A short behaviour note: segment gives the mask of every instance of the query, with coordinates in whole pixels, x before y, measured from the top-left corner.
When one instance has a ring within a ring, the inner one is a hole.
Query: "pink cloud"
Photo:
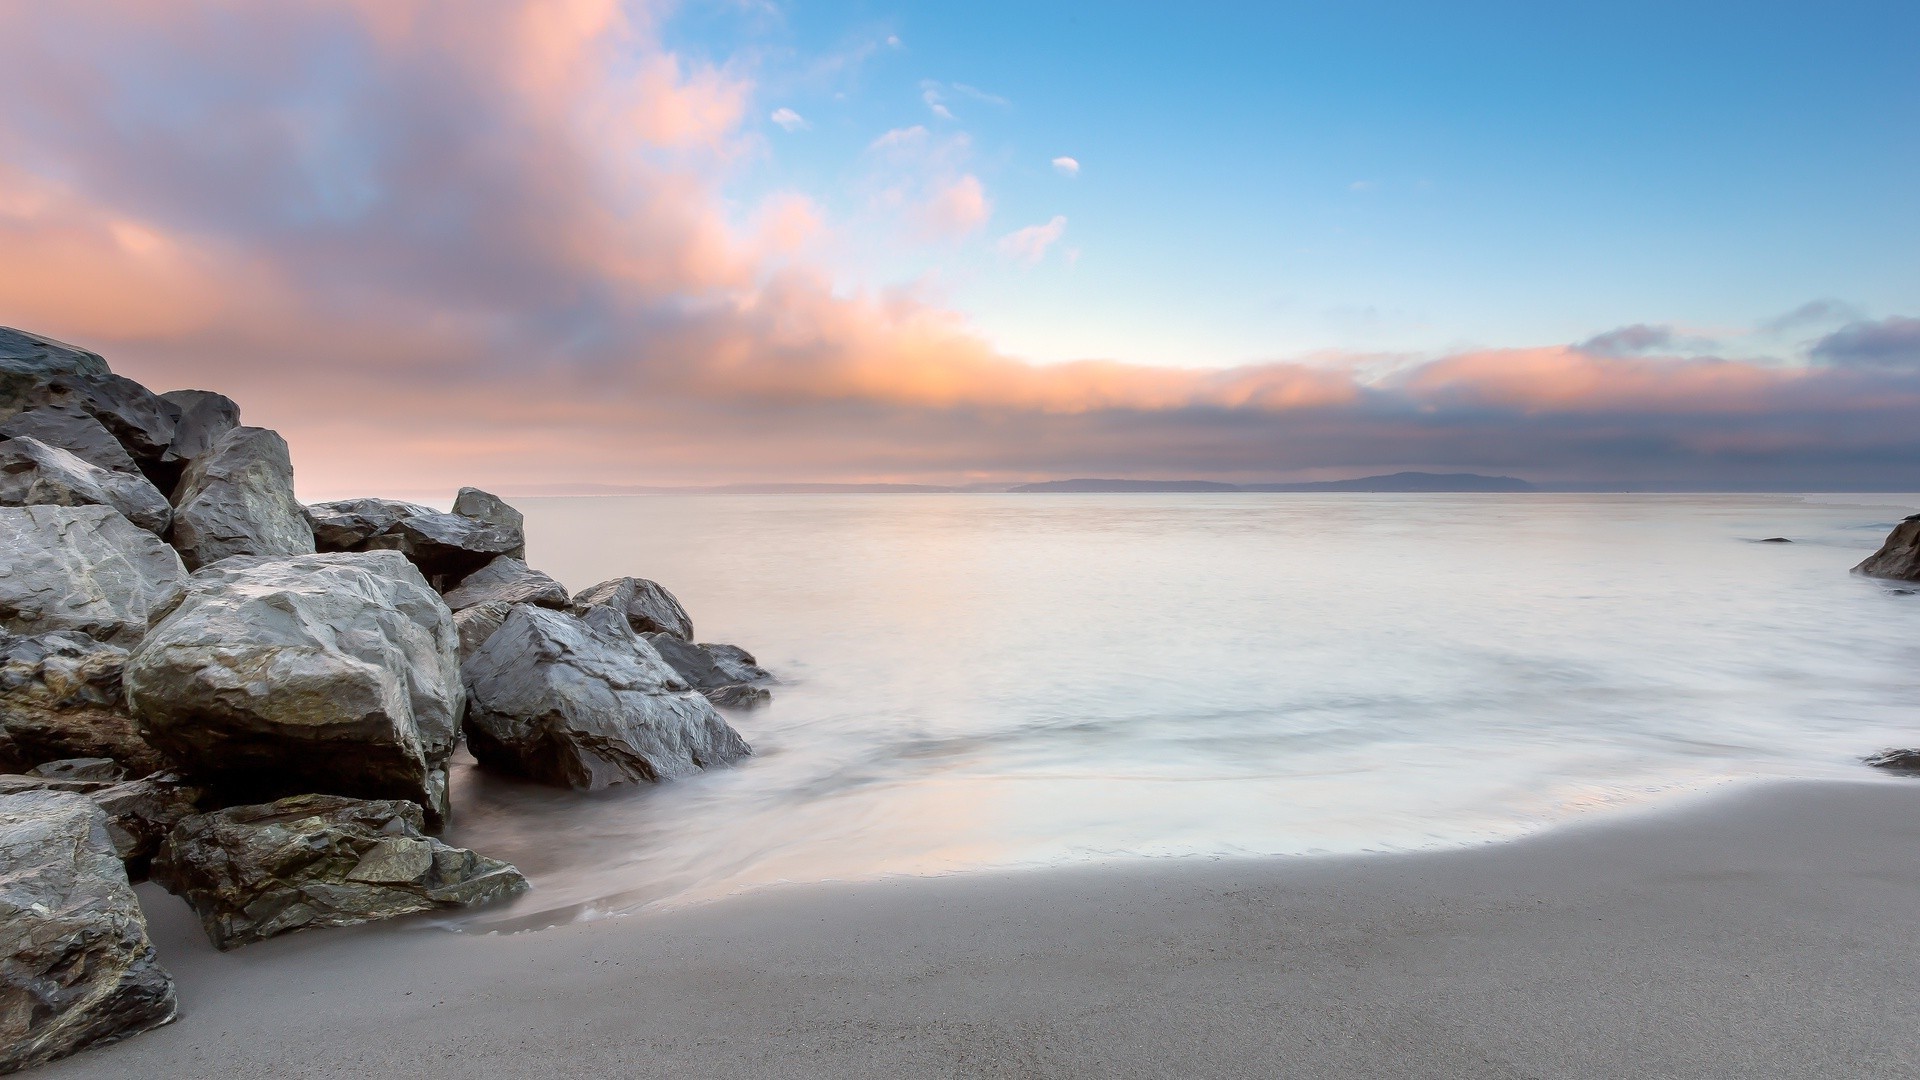
[[[930,230],[937,235],[956,237],[968,234],[983,226],[992,215],[992,203],[979,179],[971,174],[964,174],[934,193],[923,209],[923,218]]]
[[[1028,263],[1036,263],[1042,260],[1050,248],[1061,239],[1066,230],[1067,220],[1063,215],[1055,215],[1047,223],[1024,227],[1002,238],[999,242],[1000,251],[1006,256]]]

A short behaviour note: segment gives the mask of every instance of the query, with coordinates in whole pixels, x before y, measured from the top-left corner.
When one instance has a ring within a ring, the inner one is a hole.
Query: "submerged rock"
[[[655,581],[623,576],[599,583],[575,595],[573,601],[576,611],[584,612],[597,607],[606,607],[621,613],[636,633],[669,633],[689,641],[693,640],[693,626],[687,613],[674,595]]]
[[[139,774],[160,769],[166,763],[141,735],[127,710],[122,683],[127,651],[70,630],[34,636],[16,636],[0,630],[0,763],[26,769],[58,759],[108,758]]]
[[[420,807],[406,801],[365,801],[326,795],[302,795],[263,805],[241,806],[187,818],[168,836],[152,866],[153,879],[188,902],[215,946],[224,950],[308,927],[354,925],[436,908],[475,904],[515,895],[527,888],[526,880],[513,866],[424,836]]]
[[[713,688],[699,690],[716,707],[736,709],[753,709],[769,704],[773,698],[771,692],[764,687],[746,684],[732,684]]]
[[[1913,773],[1920,776],[1920,749],[1903,748],[1901,749],[1888,749],[1863,759],[1864,763],[1870,766],[1898,772]]]
[[[1873,577],[1910,581],[1920,581],[1920,514],[1906,519],[1894,528],[1880,550],[1853,568],[1853,572]]]
[[[172,509],[165,498],[142,474],[116,472],[93,465],[71,452],[30,437],[19,437],[0,442],[0,505],[13,506],[40,505],[80,506],[97,505],[113,507],[136,525],[163,536],[171,522]]]
[[[469,607],[492,602],[524,603],[564,610],[569,606],[570,599],[564,587],[547,574],[531,568],[519,558],[501,556],[464,578],[458,586],[445,594],[444,598],[450,609],[457,612]]]
[[[590,613],[585,619],[522,604],[513,608],[502,625],[462,666],[470,697],[466,728],[470,751],[485,766],[557,786],[586,790],[632,781],[658,781],[725,764],[752,752],[744,740],[697,694],[611,608]]]
[[[83,411],[69,407],[44,407],[22,412],[0,423],[0,438],[35,438],[48,445],[58,447],[97,467],[118,473],[140,474],[139,467],[114,436],[97,420]]]
[[[519,547],[506,553],[509,557],[524,559],[526,555],[524,536],[524,517],[522,513],[495,495],[474,487],[463,487],[458,493],[452,508],[454,514],[474,519],[504,530],[520,538]]]
[[[771,692],[756,684],[771,679],[771,674],[759,666],[752,655],[737,646],[722,644],[695,644],[667,632],[641,635],[689,685],[718,705],[734,708],[751,708],[771,701]]]
[[[153,534],[134,525],[110,506],[38,506],[0,507],[0,627],[24,635],[74,629],[111,644],[132,645],[144,637],[150,617],[169,608],[184,589],[186,574],[177,554]]]
[[[176,1004],[172,978],[159,964],[147,934],[146,923],[120,859],[108,838],[106,816],[87,798],[71,793],[37,791],[0,796],[0,959],[0,1072],[16,1071],[165,1024],[175,1016]]]
[[[128,658],[125,683],[130,707],[152,743],[192,774],[232,793],[269,797],[312,791],[418,801],[439,819],[447,812],[446,766],[457,736],[463,701],[453,617],[415,568],[395,551],[229,559],[195,573],[184,599]]]
[[[191,570],[231,556],[284,556],[308,554],[315,552],[314,534],[305,512],[294,496],[292,466],[286,442],[274,431],[240,426],[223,435],[214,447],[185,471],[175,494],[177,505],[171,539]]]

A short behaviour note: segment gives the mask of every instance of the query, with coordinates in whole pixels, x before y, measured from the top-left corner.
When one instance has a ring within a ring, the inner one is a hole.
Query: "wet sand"
[[[173,1026],[42,1069],[43,1077],[509,1078],[578,1077],[1908,1077],[1919,1075],[1920,781],[1745,785],[1667,810],[1616,816],[1501,845],[1438,853],[1241,861],[1175,861],[997,875],[771,889],[704,906],[502,938],[391,928],[306,933],[218,955],[175,899],[143,887],[163,960],[179,977],[181,1017]]]

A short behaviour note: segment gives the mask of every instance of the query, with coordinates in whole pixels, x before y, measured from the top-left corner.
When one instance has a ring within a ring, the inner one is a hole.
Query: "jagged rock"
[[[439,513],[430,507],[388,499],[361,498],[314,504],[308,507],[318,548],[322,552],[357,550],[370,539],[390,533],[405,518]]]
[[[504,601],[489,601],[455,611],[453,617],[459,640],[459,656],[463,665],[504,622],[514,605]]]
[[[171,471],[162,467],[173,439],[180,409],[130,378],[112,374],[58,374],[22,397],[21,408],[59,407],[77,409],[91,415],[107,428],[141,467],[159,480],[152,470]]]
[[[98,354],[49,338],[8,327],[0,327],[0,417],[11,416],[41,398],[48,383],[54,378],[65,375],[104,375],[110,372],[105,360]]]
[[[150,616],[166,610],[181,593],[187,576],[177,554],[153,534],[134,525],[116,510],[105,506],[38,506],[0,507],[0,627],[24,635],[74,629],[111,644],[132,645],[145,634]]]
[[[47,776],[34,774],[0,775],[0,795],[32,791],[60,791],[85,796],[106,813],[109,839],[133,880],[144,880],[149,862],[168,833],[181,820],[197,812],[197,804],[205,790],[184,780],[178,773],[161,772],[137,779],[96,779],[83,776]]]
[[[519,546],[505,554],[513,558],[524,559],[526,555],[524,536],[524,517],[522,513],[495,495],[474,487],[462,487],[458,493],[452,509],[454,514],[478,520],[505,530],[520,538]]]
[[[436,586],[444,590],[457,586],[469,575],[502,556],[524,551],[524,539],[520,532],[461,515],[434,513],[406,518],[397,525],[390,536],[397,541],[396,547],[406,554]]]
[[[1897,772],[1920,774],[1920,749],[1903,748],[1899,749],[1888,749],[1863,759],[1864,763],[1870,766]]]
[[[314,535],[305,512],[294,497],[292,465],[285,440],[269,429],[238,427],[223,435],[212,450],[186,470],[175,493],[176,503],[172,540],[189,569],[196,569],[233,555],[278,556],[309,554],[315,551]]]
[[[404,801],[364,801],[324,795],[301,795],[263,805],[241,806],[186,818],[167,838],[151,869],[154,880],[188,901],[215,946],[223,950],[309,927],[353,925],[431,909],[475,904],[515,895],[527,888],[526,880],[513,866],[421,835],[423,824],[419,807]]]
[[[1910,581],[1920,581],[1920,515],[1915,515],[1904,520],[1894,528],[1879,551],[1853,568],[1853,572],[1873,577]]]
[[[440,599],[399,552],[367,552],[278,557],[234,557],[195,573],[178,607],[157,625],[127,661],[125,684],[130,708],[151,743],[193,775],[231,794],[260,798],[315,791],[374,798],[412,798],[441,819],[447,812],[446,770],[464,700],[452,617]]]
[[[106,757],[142,774],[164,767],[164,759],[142,738],[126,707],[122,681],[127,654],[123,648],[96,641],[82,632],[65,631],[35,636],[16,636],[0,630],[0,761],[23,769],[58,759]]]
[[[657,583],[646,579],[623,577],[602,582],[574,595],[573,602],[576,610],[582,612],[598,607],[608,607],[621,613],[633,630],[639,633],[665,632],[689,641],[693,640],[693,627],[688,614],[674,595]]]
[[[751,708],[771,701],[771,692],[754,684],[770,680],[771,674],[759,666],[753,656],[737,646],[722,644],[696,644],[672,634],[657,632],[641,635],[691,687],[718,705],[736,708]]]
[[[458,586],[445,594],[444,598],[450,609],[457,613],[463,609],[492,602],[525,603],[565,610],[571,601],[565,588],[545,573],[532,569],[522,560],[508,556],[501,556],[464,578]]]
[[[239,426],[240,412],[238,405],[225,395],[203,390],[176,390],[162,393],[161,398],[179,408],[180,412],[168,453],[169,458],[185,463],[196,461],[212,451],[225,435]]]
[[[140,474],[141,470],[117,439],[94,417],[77,408],[49,406],[21,412],[0,424],[0,438],[35,438],[48,445],[58,447],[97,467],[118,473]]]
[[[618,612],[604,607],[583,618],[521,604],[462,666],[470,697],[466,728],[469,748],[482,765],[554,785],[585,790],[631,781],[658,781],[723,764],[752,752],[744,740],[633,631]]]
[[[145,920],[121,862],[109,840],[105,814],[88,799],[71,793],[36,791],[0,797],[0,961],[0,1072],[16,1071],[165,1024],[175,1016],[176,1002],[172,978],[159,964],[148,937]]]
[[[110,758],[100,757],[81,757],[60,759],[41,763],[28,770],[26,775],[47,779],[115,783],[125,780],[128,772],[124,765]]]
[[[141,474],[113,472],[91,464],[72,453],[30,437],[19,437],[0,442],[0,505],[111,506],[135,524],[157,534],[165,534],[173,512],[165,497]]]

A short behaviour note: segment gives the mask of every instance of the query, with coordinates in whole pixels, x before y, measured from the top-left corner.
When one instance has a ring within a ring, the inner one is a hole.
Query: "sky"
[[[889,4],[573,0],[90,0],[0,3],[0,63],[15,91],[0,97],[0,321],[91,347],[149,386],[216,388],[290,440],[303,496],[781,481],[962,483],[1090,476],[1290,481],[1415,469],[1666,487],[1920,490],[1920,11],[1911,4]]]

